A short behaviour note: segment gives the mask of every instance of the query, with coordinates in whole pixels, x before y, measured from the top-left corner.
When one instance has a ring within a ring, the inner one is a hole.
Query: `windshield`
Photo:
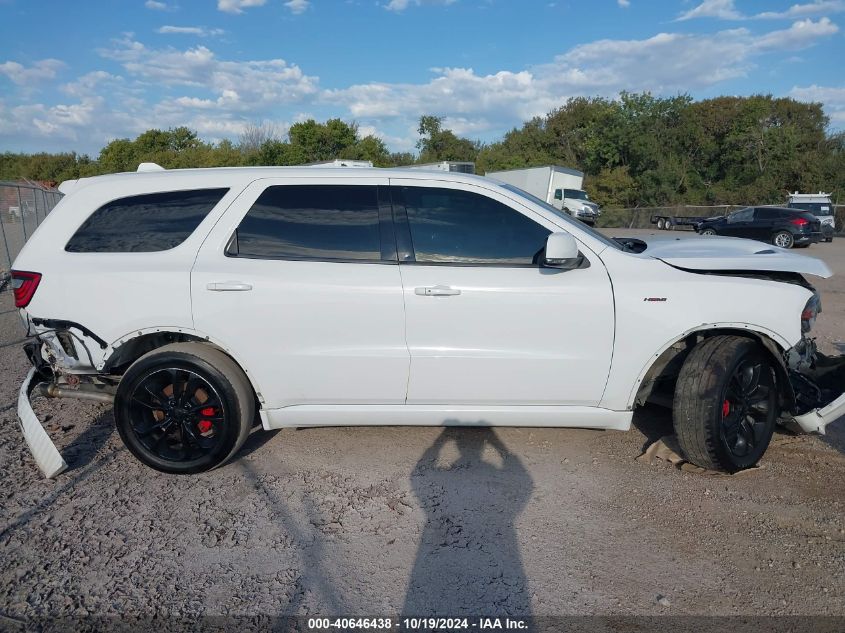
[[[833,205],[830,203],[794,203],[790,203],[789,208],[799,209],[813,214],[817,216],[829,216],[833,215]]]
[[[585,200],[589,201],[589,196],[585,191],[573,189],[564,189],[564,197],[568,199],[574,199]]]
[[[619,250],[625,250],[623,246],[618,242],[607,237],[591,227],[572,218],[562,210],[555,207],[515,186],[508,184],[501,184],[500,186],[512,193],[535,204],[552,213],[557,217],[564,221],[569,225],[575,226],[580,230],[587,233],[604,244]]]

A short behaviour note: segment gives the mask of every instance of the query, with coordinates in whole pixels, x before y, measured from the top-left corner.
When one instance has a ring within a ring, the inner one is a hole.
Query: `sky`
[[[357,124],[362,135],[375,134],[393,151],[413,151],[420,115],[441,115],[445,126],[464,136],[490,143],[531,117],[541,116],[575,96],[617,97],[620,91],[646,91],[665,96],[684,93],[700,99],[720,95],[771,94],[822,103],[834,130],[845,128],[845,0],[556,0],[0,0],[0,151],[74,151],[95,155],[112,138],[133,138],[147,129],[188,125],[208,141],[236,140],[247,125],[267,125],[283,137],[291,124],[308,119],[340,118]]]

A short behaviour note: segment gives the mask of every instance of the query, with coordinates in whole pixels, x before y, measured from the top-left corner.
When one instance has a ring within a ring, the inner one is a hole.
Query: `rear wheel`
[[[777,375],[771,360],[763,348],[753,340],[735,336],[715,336],[704,341],[692,350],[682,366],[676,387],[673,406],[673,421],[680,446],[689,461],[704,468],[734,472],[754,466],[764,453],[770,442],[779,413],[779,401],[777,387]]]
[[[225,462],[237,452],[248,436],[255,413],[254,396],[250,385],[242,371],[232,359],[221,351],[200,343],[181,343],[162,347],[147,354],[135,362],[122,377],[115,399],[115,416],[119,433],[125,445],[136,458],[152,468],[168,473],[196,473],[211,469]]]
[[[779,231],[774,235],[772,239],[772,243],[776,246],[786,249],[792,248],[794,244],[794,239],[792,234],[788,231]]]
[[[657,226],[658,230],[664,230],[665,226],[665,221],[662,217],[657,220]]]

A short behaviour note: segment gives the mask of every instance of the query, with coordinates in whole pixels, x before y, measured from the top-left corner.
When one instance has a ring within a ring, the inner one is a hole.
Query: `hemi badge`
[[[646,302],[666,302],[668,298],[664,297],[647,297],[643,299]]]

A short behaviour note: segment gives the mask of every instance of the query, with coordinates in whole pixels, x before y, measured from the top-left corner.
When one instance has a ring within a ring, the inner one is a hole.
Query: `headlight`
[[[806,333],[810,331],[814,325],[816,319],[818,315],[822,311],[821,304],[821,299],[819,294],[815,293],[808,301],[804,309],[801,314],[801,325],[802,333]]]

